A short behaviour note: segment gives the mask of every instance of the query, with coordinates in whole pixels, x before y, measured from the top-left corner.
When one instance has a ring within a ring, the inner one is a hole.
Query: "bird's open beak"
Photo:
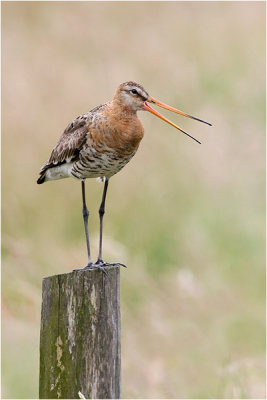
[[[200,142],[192,136],[186,132],[178,126],[153,109],[153,108],[148,105],[147,102],[149,102],[157,105],[168,110],[179,114],[195,120],[199,121],[208,125],[212,126],[213,125],[209,123],[200,119],[185,113],[179,110],[160,102],[149,96],[147,100],[144,104],[144,105],[143,109],[150,112],[163,120],[193,139],[194,140],[200,144]]]

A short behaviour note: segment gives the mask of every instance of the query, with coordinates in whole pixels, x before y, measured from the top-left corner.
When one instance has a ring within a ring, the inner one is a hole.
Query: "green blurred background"
[[[73,118],[112,98],[115,89],[123,81],[134,80],[142,84],[153,97],[213,123],[213,128],[164,111],[165,115],[202,141],[201,146],[148,113],[139,113],[145,128],[145,136],[135,157],[111,182],[107,200],[104,235],[104,255],[107,260],[118,260],[127,264],[129,269],[121,271],[122,369],[123,398],[265,398],[265,130],[265,3],[255,2],[2,2],[2,9],[2,228],[2,398],[38,398],[39,334],[42,277],[67,272],[86,263],[86,249],[81,210],[80,182],[68,179],[37,186],[36,181],[40,167],[46,160],[63,130]],[[98,234],[98,211],[103,185],[93,179],[87,181],[87,200],[91,213],[90,220],[93,254],[97,256]]]

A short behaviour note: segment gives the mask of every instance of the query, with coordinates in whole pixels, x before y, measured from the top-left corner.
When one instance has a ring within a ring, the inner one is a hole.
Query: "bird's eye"
[[[131,92],[133,94],[137,94],[138,93],[136,89],[132,89]]]

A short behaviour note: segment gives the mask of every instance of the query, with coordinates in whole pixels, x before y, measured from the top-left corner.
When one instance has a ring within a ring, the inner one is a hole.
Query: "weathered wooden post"
[[[79,392],[87,399],[109,399],[120,398],[120,371],[121,367],[120,352],[120,271],[118,266],[107,268],[108,275],[104,275],[100,270],[86,270],[44,278],[43,283],[40,343],[40,380],[39,393],[40,399],[70,399],[79,398]]]

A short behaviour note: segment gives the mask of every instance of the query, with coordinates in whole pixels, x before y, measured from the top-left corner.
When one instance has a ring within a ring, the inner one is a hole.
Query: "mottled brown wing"
[[[54,148],[48,161],[44,165],[41,169],[40,174],[42,175],[49,168],[57,166],[66,162],[70,162],[78,157],[80,151],[85,143],[87,139],[88,129],[87,121],[88,115],[84,115],[80,116],[70,123],[65,130]]]

